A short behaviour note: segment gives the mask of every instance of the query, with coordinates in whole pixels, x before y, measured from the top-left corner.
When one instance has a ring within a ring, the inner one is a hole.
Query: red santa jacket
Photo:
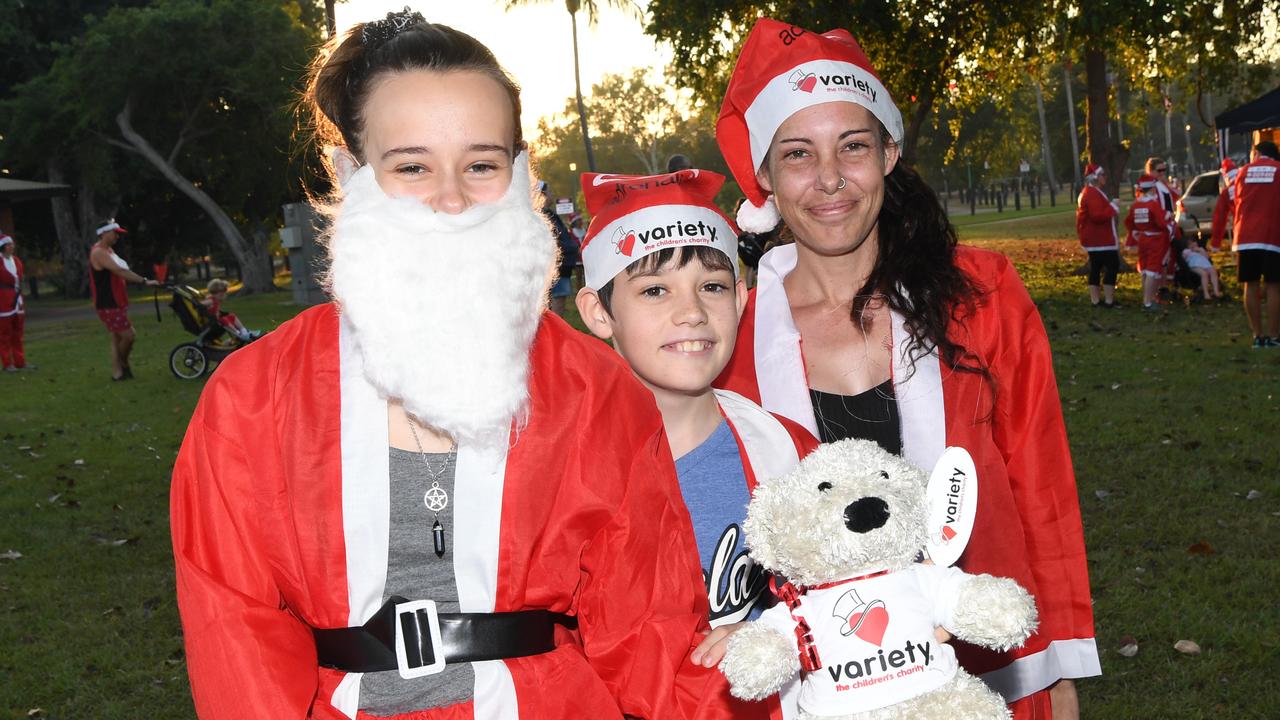
[[[980,493],[972,539],[958,564],[965,571],[1014,578],[1036,597],[1041,626],[1022,649],[1000,654],[961,644],[957,652],[962,664],[1012,700],[1029,695],[1061,679],[1099,674],[1079,505],[1048,340],[1034,304],[1007,258],[991,252],[961,246],[955,255],[958,266],[985,289],[974,314],[954,324],[949,335],[978,356],[990,371],[998,388],[994,403],[988,383],[978,374],[945,370],[935,353],[912,361],[902,317],[893,314],[893,380],[902,427],[904,457],[929,470],[947,446],[965,447],[976,463]],[[781,281],[796,267],[796,247],[784,244],[761,259],[758,285],[746,307],[733,357],[718,382],[817,433],[798,332]]]
[[[724,717],[724,680],[714,669],[694,668],[687,658],[706,624],[707,602],[690,525],[653,399],[611,351],[545,314],[531,351],[529,418],[504,452],[459,446],[455,487],[455,575],[462,612],[494,612],[545,609],[577,616],[578,632],[557,629],[556,650],[535,656],[474,664],[474,703],[409,715],[415,718],[619,718],[622,713],[648,718]],[[365,379],[352,335],[331,304],[310,309],[224,362],[206,386],[188,429],[173,474],[171,517],[179,603],[195,707],[202,718],[356,718],[361,676],[318,668],[311,629],[362,625],[382,603],[389,538],[388,441],[385,401]]]
[[[1108,198],[1103,190],[1095,186],[1086,185],[1079,196],[1076,214],[1076,225],[1078,237],[1081,244],[1087,252],[1118,250],[1119,244],[1115,227],[1115,219],[1118,214],[1118,207]]]
[[[1169,225],[1166,212],[1157,194],[1151,194],[1139,198],[1132,204],[1125,218],[1124,222],[1128,231],[1126,243],[1126,247],[1132,248],[1137,246],[1141,238],[1161,237],[1166,238],[1170,237]]]
[[[1233,216],[1235,192],[1234,181],[1239,172],[1239,168],[1233,168],[1224,175],[1224,185],[1215,204],[1211,228],[1211,247],[1216,250],[1221,248],[1225,235],[1225,231]]]
[[[1239,168],[1233,187],[1235,194],[1234,208],[1233,243],[1232,249],[1236,251],[1257,249],[1280,252],[1280,163],[1264,156]]]
[[[25,313],[23,299],[21,293],[21,283],[24,276],[24,267],[22,262],[16,255],[11,258],[14,264],[15,272],[10,272],[0,256],[0,318]]]

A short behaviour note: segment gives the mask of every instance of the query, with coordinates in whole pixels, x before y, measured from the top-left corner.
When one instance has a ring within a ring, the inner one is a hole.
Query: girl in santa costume
[[[1145,174],[1139,177],[1136,185],[1138,196],[1132,204],[1124,221],[1127,231],[1126,248],[1138,249],[1138,267],[1142,280],[1143,309],[1150,311],[1157,311],[1156,299],[1158,288],[1162,286],[1164,279],[1164,271],[1170,259],[1171,237],[1169,221],[1170,217],[1161,201],[1155,175]]]
[[[1078,200],[1076,215],[1076,225],[1078,237],[1088,256],[1088,292],[1093,306],[1110,309],[1116,306],[1114,299],[1115,287],[1119,266],[1119,244],[1115,224],[1119,211],[1119,203],[1107,197],[1102,187],[1106,174],[1104,168],[1090,162],[1086,168],[1084,177],[1085,183]]]
[[[5,371],[16,371],[26,367],[23,343],[25,312],[21,286],[24,275],[23,262],[15,255],[15,243],[12,237],[0,230],[0,363]]]
[[[793,422],[773,415],[736,393],[711,387],[730,357],[747,294],[736,263],[737,231],[713,202],[725,178],[714,172],[685,168],[669,174],[650,176],[583,174],[582,185],[587,208],[593,217],[583,243],[585,285],[576,297],[580,315],[592,333],[611,342],[639,380],[653,393],[666,429],[684,498],[692,518],[708,594],[712,630],[691,657],[695,663],[714,668],[723,656],[727,637],[741,623],[756,618],[768,603],[767,577],[747,553],[741,531],[753,487],[785,474],[817,444],[813,436]],[[762,704],[734,701],[736,718],[796,716],[796,684]]]
[[[774,248],[760,260],[758,284],[746,307],[733,358],[718,382],[803,425],[825,442],[852,436],[873,439],[922,468],[932,468],[946,446],[963,446],[976,462],[979,493],[973,536],[958,564],[965,571],[1013,578],[1035,595],[1042,624],[1023,649],[1001,654],[961,645],[956,651],[962,665],[1006,696],[1018,718],[1075,717],[1079,713],[1071,679],[1099,674],[1078,500],[1047,338],[1034,304],[1008,260],[995,253],[957,246],[956,234],[934,192],[900,160],[901,114],[856,41],[843,29],[820,34],[764,18],[749,34],[729,83],[717,127],[717,138],[728,164],[748,200],[737,217],[743,231],[764,232],[783,219],[796,242]]]
[[[310,309],[222,362],[202,393],[174,469],[171,508],[178,597],[195,708],[202,718],[622,718],[728,717],[720,673],[688,661],[706,626],[707,604],[691,528],[653,398],[607,348],[545,311],[547,284],[555,269],[556,245],[532,201],[532,180],[520,131],[518,90],[488,49],[471,37],[405,10],[336,38],[315,63],[307,96],[340,186],[328,236],[328,289],[337,302]]]

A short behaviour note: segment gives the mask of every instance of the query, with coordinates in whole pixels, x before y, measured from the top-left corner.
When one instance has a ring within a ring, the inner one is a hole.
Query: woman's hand
[[[709,668],[717,666],[723,658],[727,649],[728,639],[746,622],[740,622],[721,626],[711,629],[706,635],[704,639],[692,652],[690,658],[694,664]]]

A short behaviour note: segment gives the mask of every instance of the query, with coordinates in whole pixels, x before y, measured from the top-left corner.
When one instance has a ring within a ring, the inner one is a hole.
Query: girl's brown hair
[[[475,71],[491,77],[505,90],[511,101],[514,121],[513,153],[524,149],[520,118],[521,108],[518,86],[500,65],[490,50],[470,35],[441,24],[428,23],[418,13],[390,13],[385,20],[355,25],[344,37],[331,39],[312,64],[304,99],[312,117],[313,133],[319,145],[344,145],[359,161],[363,162],[361,139],[365,125],[363,108],[374,85],[384,74],[414,70],[431,70],[440,72]]]

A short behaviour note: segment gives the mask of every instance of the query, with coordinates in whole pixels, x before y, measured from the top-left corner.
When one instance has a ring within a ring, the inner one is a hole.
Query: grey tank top
[[[451,458],[438,483],[449,495],[449,503],[438,515],[440,523],[444,526],[446,551],[442,559],[435,556],[431,529],[437,516],[425,506],[423,496],[430,484],[430,476],[419,453],[390,447],[390,512],[387,580],[383,601],[395,594],[411,600],[430,599],[436,601],[438,613],[459,612],[458,594],[453,563],[454,528],[453,501],[456,467]],[[371,715],[385,716],[450,705],[471,700],[474,692],[474,676],[471,663],[449,664],[441,673],[411,680],[402,679],[396,670],[363,674],[360,687],[360,708]],[[439,468],[448,454],[427,453],[432,468]]]

